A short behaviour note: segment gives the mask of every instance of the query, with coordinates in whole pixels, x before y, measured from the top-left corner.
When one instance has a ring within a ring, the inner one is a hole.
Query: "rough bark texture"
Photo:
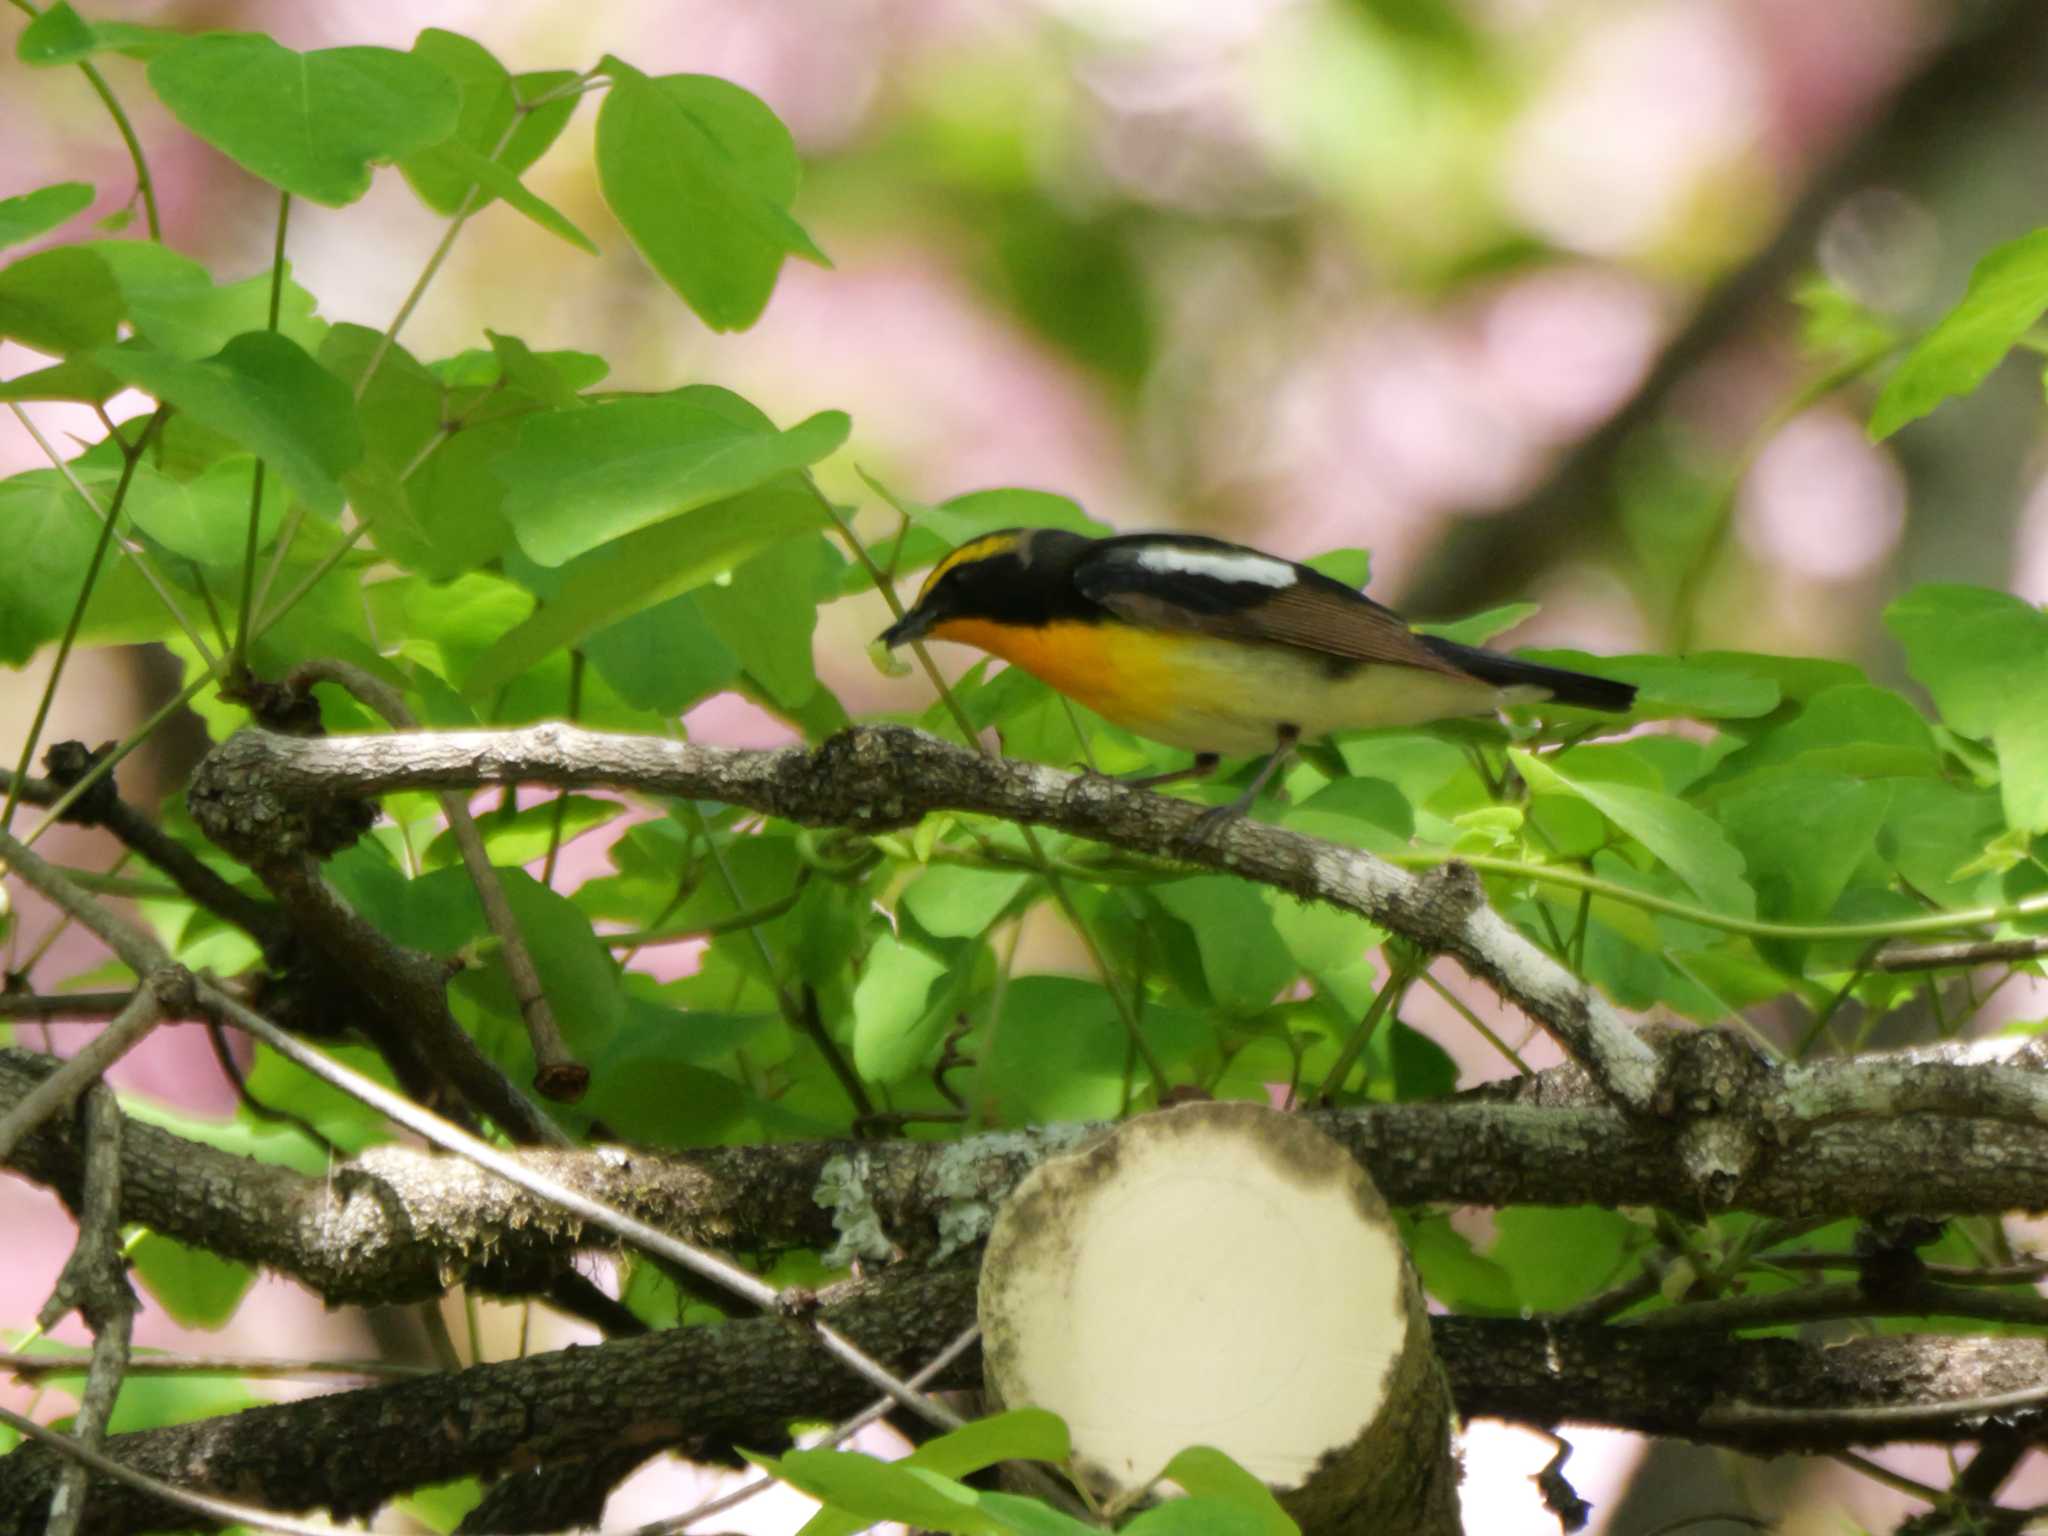
[[[289,1273],[333,1303],[398,1303],[436,1297],[452,1282],[519,1294],[540,1287],[585,1240],[580,1222],[461,1159],[393,1145],[375,1149],[321,1178],[251,1162],[146,1125],[130,1124],[122,1144],[123,1217],[223,1255]],[[735,1252],[811,1247],[880,1262],[899,1256],[947,1258],[981,1241],[1000,1199],[1047,1153],[1074,1145],[1090,1128],[1064,1125],[942,1142],[814,1142],[709,1148],[660,1154],[612,1148],[524,1152],[522,1160],[602,1201],[700,1244]],[[1392,1203],[1651,1205],[1697,1211],[1697,1182],[1684,1162],[1694,1138],[1683,1122],[1638,1122],[1607,1106],[1587,1080],[1560,1071],[1519,1086],[1441,1103],[1361,1107],[1317,1113],[1315,1121],[1357,1157]],[[1868,1214],[1994,1212],[2048,1206],[2048,1127],[1914,1111],[1885,1118],[1831,1118],[1801,1136],[1777,1120],[1741,1132],[1762,1154],[1722,1191],[1722,1206],[1790,1218]],[[74,1198],[83,1152],[70,1121],[57,1121],[26,1138],[10,1166]],[[52,1068],[48,1058],[0,1048],[0,1114]],[[1842,1072],[1886,1074],[1883,1061],[1842,1064]]]
[[[251,1410],[226,1418],[112,1438],[109,1453],[162,1477],[295,1511],[324,1506],[339,1516],[360,1515],[409,1488],[440,1479],[571,1463],[633,1447],[715,1453],[733,1443],[772,1449],[792,1418],[852,1411],[872,1390],[832,1363],[801,1330],[779,1319],[750,1319],[476,1367],[467,1371]],[[1584,1422],[1687,1438],[1764,1455],[1898,1441],[1972,1442],[1984,1433],[1988,1413],[1979,1400],[2037,1387],[2048,1377],[2048,1339],[1890,1336],[1824,1344],[1782,1339],[1730,1339],[1587,1325],[1434,1317],[1431,1334],[1459,1413],[1544,1426]],[[974,1315],[975,1272],[959,1268],[933,1273],[892,1273],[827,1294],[827,1315],[877,1355],[908,1368],[935,1355]],[[62,1457],[29,1446],[0,1459],[0,1534],[38,1533]],[[195,1521],[98,1477],[88,1504],[87,1536],[192,1528]],[[2005,1409],[1997,1419],[2025,1443],[2048,1444],[2048,1419],[2039,1408]],[[969,1350],[934,1387],[964,1387],[980,1381],[980,1355]],[[1841,1415],[1918,1402],[1926,1411],[1860,1424]],[[1807,1411],[1796,1423],[1769,1415]]]
[[[699,1457],[728,1458],[736,1445],[771,1451],[785,1443],[792,1420],[849,1415],[867,1402],[874,1390],[827,1357],[806,1330],[781,1319],[754,1319],[655,1334],[593,1348],[574,1348],[422,1379],[246,1411],[227,1418],[115,1437],[106,1448],[125,1463],[165,1480],[287,1511],[327,1508],[338,1518],[360,1518],[405,1489],[464,1475],[510,1473],[633,1450],[679,1449]],[[909,1371],[940,1352],[972,1314],[972,1273],[946,1272],[843,1287],[824,1294],[824,1317],[878,1357]],[[37,1533],[63,1457],[35,1445],[0,1458],[0,1533]],[[196,1518],[107,1479],[93,1479],[82,1536],[193,1527]]]
[[[905,825],[936,809],[973,811],[1055,828],[1139,851],[1172,855],[1361,913],[1434,953],[1450,953],[1545,1025],[1624,1107],[1646,1112],[1656,1095],[1656,1060],[1607,1001],[1486,907],[1477,878],[1457,866],[1413,875],[1362,852],[1242,819],[1197,835],[1203,808],[1108,780],[973,752],[899,726],[844,730],[818,748],[763,751],[718,748],[547,723],[517,731],[425,733],[300,739],[250,729],[215,748],[195,773],[188,795],[195,818],[214,841],[258,870],[288,860],[324,836],[337,800],[401,789],[447,789],[489,784],[602,785],[746,806],[804,824],[877,830]]]

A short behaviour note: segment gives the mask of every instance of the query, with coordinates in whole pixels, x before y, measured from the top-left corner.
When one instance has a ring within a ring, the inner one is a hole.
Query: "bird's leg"
[[[1184,768],[1151,775],[1122,778],[1118,781],[1128,788],[1151,789],[1177,782],[1206,777],[1215,771],[1220,761],[1220,754],[1209,752],[1196,753],[1191,765]]]
[[[1282,722],[1276,729],[1276,748],[1260,768],[1249,786],[1238,798],[1223,805],[1208,808],[1191,827],[1186,839],[1193,842],[1203,841],[1224,825],[1248,813],[1261,793],[1285,764],[1294,756],[1300,737],[1299,727]]]

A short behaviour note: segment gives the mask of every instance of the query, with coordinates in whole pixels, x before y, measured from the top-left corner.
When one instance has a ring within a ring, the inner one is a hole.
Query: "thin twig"
[[[441,1374],[435,1367],[377,1360],[344,1361],[264,1357],[167,1355],[146,1355],[130,1358],[127,1375],[217,1375],[261,1379],[321,1379],[338,1376],[369,1380],[410,1379]],[[53,1355],[0,1351],[0,1372],[34,1384],[50,1377],[84,1374],[90,1363],[89,1355]]]
[[[266,477],[266,460],[260,455],[254,458],[239,607],[235,638],[227,669],[229,678],[239,678],[246,670],[251,625],[254,614],[257,556],[259,547],[262,504]],[[287,232],[292,199],[289,191],[280,190],[271,267],[267,330],[274,335],[279,325]]]
[[[1996,963],[2010,964],[2038,959],[2048,954],[2048,936],[1989,940],[1972,940],[1878,951],[1872,963],[1876,970],[1891,973]]]
[[[122,1249],[120,1209],[122,1115],[109,1088],[98,1082],[89,1091],[86,1107],[86,1160],[77,1243],[52,1295],[37,1317],[38,1328],[46,1333],[75,1308],[94,1333],[86,1384],[71,1427],[79,1445],[98,1450],[128,1365],[136,1300],[128,1284]],[[89,1469],[75,1461],[66,1466],[51,1500],[45,1527],[46,1536],[74,1536],[80,1526],[89,1485]]]
[[[49,1075],[0,1118],[0,1164],[8,1163],[22,1139],[47,1119],[66,1108],[103,1075],[106,1069],[153,1031],[163,1016],[161,997],[189,988],[189,976],[173,967],[169,977],[159,985],[154,974],[145,977],[119,1015],[84,1048]]]
[[[139,449],[124,455],[122,469],[108,507],[99,516],[98,535],[65,626],[3,802],[0,802],[0,826],[11,825],[22,782],[26,779],[61,680],[107,552],[141,454]],[[100,510],[74,478],[72,484],[95,512]],[[152,418],[152,427],[164,417],[161,407]],[[24,422],[29,420],[16,404],[13,411]],[[145,442],[151,429],[145,429]]]
[[[252,1505],[195,1493],[138,1471],[69,1436],[61,1434],[24,1415],[0,1407],[0,1424],[96,1473],[143,1492],[170,1505],[193,1511],[222,1526],[245,1525],[287,1536],[335,1536],[333,1523],[302,1521]]]
[[[566,790],[556,796],[553,807],[547,848],[540,877],[541,885],[552,887],[562,840],[570,794]],[[577,646],[571,649],[566,717],[572,724],[580,718],[583,679],[586,663],[584,650]]]
[[[697,1522],[742,1504],[777,1484],[777,1478],[764,1475],[701,1504],[679,1516],[638,1527],[625,1536],[671,1536]],[[806,1448],[828,1448],[839,1445],[894,1409],[895,1401],[886,1395],[874,1401],[856,1415],[827,1430]],[[923,1388],[980,1339],[979,1324],[968,1326],[932,1360],[906,1380],[910,1386]]]
[[[1391,961],[1387,978],[1326,1075],[1316,1097],[1318,1103],[1326,1107],[1330,1105],[1381,1020],[1391,1008],[1396,1008],[1416,975],[1414,969],[1399,961]]]
[[[456,791],[442,791],[436,797],[459,848],[488,923],[500,943],[502,959],[535,1057],[535,1086],[546,1098],[573,1103],[588,1087],[589,1069],[576,1060],[560,1030],[520,925],[464,797]],[[418,730],[418,723],[398,692],[353,664],[333,659],[303,662],[290,673],[288,685],[301,692],[320,680],[341,687],[395,728]]]

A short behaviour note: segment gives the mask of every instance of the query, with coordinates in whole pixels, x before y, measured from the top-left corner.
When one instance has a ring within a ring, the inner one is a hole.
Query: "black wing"
[[[1222,541],[1191,535],[1137,535],[1099,540],[1079,558],[1073,570],[1073,584],[1085,596],[1120,617],[1142,625],[1246,641],[1289,646],[1337,661],[1402,665],[1449,676],[1472,676],[1471,672],[1429,646],[1397,613],[1313,569]]]

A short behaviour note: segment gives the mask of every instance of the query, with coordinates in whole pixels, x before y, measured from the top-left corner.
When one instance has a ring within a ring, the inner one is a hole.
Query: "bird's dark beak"
[[[922,638],[931,628],[936,616],[929,608],[920,607],[911,610],[879,635],[880,641],[891,649]]]

